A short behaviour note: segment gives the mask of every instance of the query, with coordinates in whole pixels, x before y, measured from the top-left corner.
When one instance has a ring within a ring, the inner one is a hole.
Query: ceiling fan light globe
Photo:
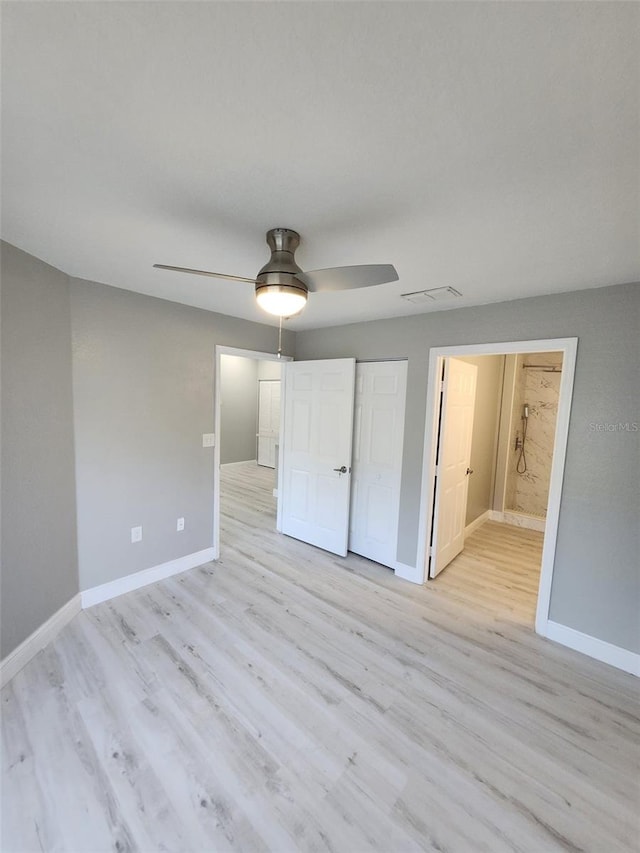
[[[300,288],[283,285],[267,285],[256,290],[256,299],[259,306],[266,312],[276,316],[287,317],[297,314],[306,306],[307,296]]]

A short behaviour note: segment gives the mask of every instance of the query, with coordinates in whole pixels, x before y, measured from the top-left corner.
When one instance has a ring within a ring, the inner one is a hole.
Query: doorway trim
[[[415,582],[424,583],[427,575],[428,557],[427,544],[430,540],[435,494],[432,486],[435,474],[436,443],[438,419],[439,380],[443,358],[454,357],[520,354],[534,352],[563,352],[563,362],[549,491],[535,623],[535,632],[546,637],[548,622],[560,507],[573,389],[578,338],[549,339],[448,346],[431,348],[429,352],[427,393],[419,531]]]
[[[213,488],[214,492],[213,507],[213,539],[212,546],[214,554],[213,559],[218,561],[220,554],[220,463],[221,395],[220,391],[221,363],[221,355],[228,355],[247,358],[259,361],[274,361],[283,363],[293,361],[293,357],[284,355],[280,357],[273,353],[262,352],[220,345],[215,345],[214,381],[214,432],[215,436],[214,453],[214,467]],[[284,382],[281,386],[281,411],[279,443],[282,448],[283,413],[284,409]],[[278,482],[282,482],[282,453],[278,454]],[[280,531],[280,500],[278,496],[277,503],[277,512],[276,529]]]

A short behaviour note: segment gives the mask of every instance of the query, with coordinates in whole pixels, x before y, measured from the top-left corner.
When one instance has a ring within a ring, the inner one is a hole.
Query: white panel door
[[[349,550],[394,569],[396,563],[406,391],[407,361],[364,363],[356,365],[356,380]]]
[[[435,506],[429,576],[434,577],[463,550],[473,423],[477,372],[477,367],[455,358],[446,358],[443,387],[439,441],[436,471]]]
[[[291,536],[342,556],[346,556],[348,539],[354,399],[355,359],[337,359],[301,362],[290,362],[285,365],[285,389],[283,443],[283,474],[281,487],[282,532]]]
[[[275,468],[275,447],[278,441],[280,424],[280,380],[260,380],[258,384],[259,388],[258,413],[257,456],[257,465]]]

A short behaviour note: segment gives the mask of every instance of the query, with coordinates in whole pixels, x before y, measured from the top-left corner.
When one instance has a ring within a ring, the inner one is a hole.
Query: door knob
[[[469,475],[474,473],[473,470],[474,469],[468,468],[466,470],[466,474]]]
[[[334,468],[333,470],[341,474],[349,472],[348,471],[347,466],[344,465],[339,468]]]

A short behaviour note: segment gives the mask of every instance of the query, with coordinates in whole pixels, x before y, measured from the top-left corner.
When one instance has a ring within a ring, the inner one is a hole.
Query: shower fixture
[[[557,365],[547,364],[530,364],[522,363],[522,369],[527,369],[541,372],[552,373],[562,373],[562,367]]]
[[[517,473],[522,474],[526,473],[527,469],[527,465],[525,447],[529,414],[529,406],[525,403],[523,407],[523,412],[521,417],[522,423],[522,439],[516,437],[516,444],[515,449],[520,451],[516,466]]]

